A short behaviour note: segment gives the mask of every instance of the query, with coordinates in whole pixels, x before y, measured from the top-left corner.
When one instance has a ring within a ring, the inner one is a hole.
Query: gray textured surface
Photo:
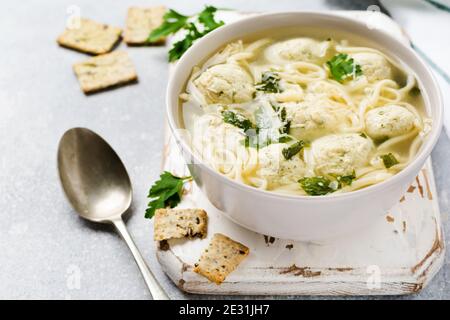
[[[82,221],[72,210],[64,198],[58,183],[55,158],[58,139],[66,129],[75,126],[89,127],[105,137],[119,154],[128,168],[134,187],[133,213],[128,222],[128,226],[144,256],[172,298],[198,298],[198,296],[184,295],[174,287],[161,271],[155,259],[153,242],[151,238],[151,222],[143,218],[147,190],[152,181],[159,175],[163,132],[164,96],[167,79],[166,48],[128,48],[122,43],[120,47],[128,51],[137,68],[140,83],[87,97],[81,91],[71,69],[72,63],[85,59],[86,55],[58,47],[55,40],[64,27],[67,7],[74,4],[80,7],[83,16],[123,27],[127,6],[131,5],[147,5],[163,1],[105,1],[70,0],[58,1],[45,0],[41,1],[3,1],[0,16],[0,29],[5,31],[0,45],[0,212],[2,219],[0,226],[0,298],[101,299],[148,299],[149,295],[129,252],[122,240],[107,226],[98,226]],[[250,11],[339,8],[366,8],[370,2],[359,2],[357,6],[352,5],[352,1],[284,1],[262,0],[232,1],[207,1],[217,6]],[[446,232],[450,228],[447,218],[450,169],[447,162],[450,157],[450,140],[443,134],[433,154],[433,160]],[[448,256],[444,267],[428,287],[419,294],[402,298],[450,298],[450,276]],[[202,2],[164,1],[166,5],[184,12],[197,12],[202,6]],[[80,289],[70,281],[80,274]]]

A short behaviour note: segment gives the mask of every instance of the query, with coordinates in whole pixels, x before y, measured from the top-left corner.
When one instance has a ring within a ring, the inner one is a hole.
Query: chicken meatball
[[[329,47],[329,42],[327,41],[322,42],[309,38],[296,38],[277,43],[270,46],[265,50],[265,55],[268,60],[277,63],[286,63],[300,61],[313,62],[317,62],[324,58]]]
[[[327,105],[326,101],[318,101],[309,101],[302,103],[289,103],[283,104],[286,106],[287,118],[291,121],[289,134],[298,139],[310,141],[326,134],[339,132],[340,129],[351,125],[343,112],[333,112]],[[346,110],[347,113],[352,111]]]
[[[252,100],[255,90],[252,78],[244,69],[237,65],[233,64],[220,64],[211,67],[204,71],[194,82],[194,84],[204,97],[206,102],[209,104],[222,103],[226,104],[233,103],[243,103]]]
[[[414,127],[415,118],[414,114],[404,107],[396,105],[389,105],[373,109],[367,112],[365,118],[366,132],[372,139],[383,139],[398,136],[410,132]]]
[[[314,159],[315,170],[318,175],[344,176],[352,174],[354,170],[363,166],[369,162],[369,158],[374,147],[372,142],[369,138],[365,138],[357,134],[338,134],[336,135],[329,135],[316,140],[312,144],[312,152]]]
[[[387,79],[392,77],[392,72],[390,64],[383,56],[377,53],[369,52],[362,52],[360,53],[356,53],[351,55],[355,62],[361,66],[363,76],[365,76],[369,82],[372,82],[380,80]]]
[[[287,147],[287,144],[272,144],[260,149],[258,153],[258,167],[257,174],[258,176],[267,180],[269,189],[279,186],[297,182],[297,181],[305,175],[305,164],[298,154],[287,161],[282,154],[282,150]]]

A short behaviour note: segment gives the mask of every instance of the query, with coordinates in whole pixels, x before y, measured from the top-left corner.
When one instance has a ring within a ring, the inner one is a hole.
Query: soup
[[[192,149],[206,164],[227,177],[257,188],[280,193],[317,196],[356,190],[384,181],[404,169],[414,157],[431,127],[431,121],[426,117],[423,98],[414,75],[404,66],[374,48],[359,46],[347,40],[316,37],[297,37],[291,36],[262,38],[251,41],[236,41],[228,44],[194,69],[180,98],[184,124],[190,135]]]

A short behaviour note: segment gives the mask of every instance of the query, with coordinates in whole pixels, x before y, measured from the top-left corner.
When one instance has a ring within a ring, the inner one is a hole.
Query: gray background
[[[148,299],[149,295],[131,255],[122,240],[107,226],[98,226],[82,221],[73,211],[64,198],[58,182],[56,167],[56,152],[58,140],[66,129],[76,126],[88,127],[102,135],[116,150],[128,168],[134,187],[133,213],[128,222],[128,227],[147,261],[172,298],[200,298],[181,293],[160,270],[155,258],[151,222],[143,218],[148,188],[159,175],[163,134],[164,96],[167,78],[166,48],[127,48],[123,43],[119,47],[128,51],[137,68],[140,83],[87,97],[82,93],[71,68],[72,63],[86,59],[86,55],[58,47],[55,40],[65,26],[67,6],[75,4],[80,7],[82,16],[123,27],[127,8],[131,5],[150,5],[163,3],[184,13],[195,13],[203,7],[203,1],[147,1],[29,0],[25,1],[3,1],[0,16],[0,28],[3,32],[0,48],[0,212],[2,219],[0,226],[0,298],[99,299]],[[366,9],[371,1],[310,1],[275,1],[271,0],[221,1],[208,0],[208,4],[248,11],[275,11],[301,9]],[[433,156],[445,228],[448,232],[450,227],[446,218],[448,209],[450,141],[443,133]],[[419,294],[400,298],[450,298],[450,281],[448,254],[445,265],[429,286]],[[73,288],[69,280],[73,272],[81,274],[80,289]]]

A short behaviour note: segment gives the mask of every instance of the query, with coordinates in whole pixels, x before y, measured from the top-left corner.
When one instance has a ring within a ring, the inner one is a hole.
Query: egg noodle
[[[321,40],[303,37],[278,40],[266,38],[249,43],[238,41],[229,44],[194,69],[181,97],[185,125],[190,132],[193,151],[208,165],[225,176],[257,188],[281,193],[303,195],[321,195],[333,192],[349,192],[384,181],[406,167],[417,153],[432,123],[424,115],[423,100],[415,78],[411,71],[378,50],[371,48],[350,46],[347,41]],[[298,181],[316,177],[315,186],[326,190],[315,193]]]

